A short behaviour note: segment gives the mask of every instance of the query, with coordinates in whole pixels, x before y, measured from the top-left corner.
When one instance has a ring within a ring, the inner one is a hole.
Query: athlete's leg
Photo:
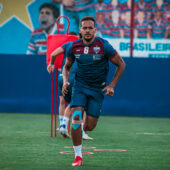
[[[68,105],[65,110],[64,112],[63,121],[60,129],[60,133],[65,137],[69,137],[68,128],[68,124],[69,120],[72,115],[70,107],[70,105]],[[71,99],[72,90],[72,86],[74,81],[71,79],[70,82],[70,86],[68,88],[68,92],[64,97],[64,105],[65,107],[65,102],[70,103]]]
[[[63,120],[65,108],[65,101],[63,96],[62,95],[62,91],[63,81],[62,74],[59,74],[58,79],[58,87],[57,92],[59,96],[59,124],[61,125]]]
[[[71,131],[73,146],[75,154],[75,159],[73,163],[72,162],[72,166],[81,166],[82,164],[82,137],[81,124],[83,121],[83,115],[84,109],[86,105],[87,101],[87,96],[84,92],[84,88],[83,88],[79,85],[75,83],[73,87],[72,94],[71,103],[70,103],[72,114],[72,124]]]
[[[68,127],[68,123],[72,115],[71,109],[69,104],[65,109],[62,123],[60,126],[60,132],[63,136],[67,138],[68,136],[69,138]],[[83,123],[81,123],[82,139],[87,140],[93,140],[93,138],[89,137],[88,134],[86,134],[83,128],[84,128],[84,126],[86,119],[86,113],[84,110],[83,115]]]
[[[72,115],[71,108],[70,107],[70,103],[66,108],[64,114],[64,116],[69,118],[70,119]]]
[[[59,123],[61,127],[61,125],[63,120],[65,108],[65,101],[63,96],[59,96],[60,103],[59,106]]]
[[[75,154],[75,160],[72,164],[72,166],[81,166],[82,164],[82,135],[81,124],[83,121],[83,113],[84,109],[81,107],[76,107],[72,109],[73,116],[72,117],[72,124],[71,131],[73,146]]]
[[[71,130],[73,145],[76,146],[81,145],[82,141],[82,137],[81,124],[83,121],[83,113],[84,109],[81,107],[74,107],[76,108],[72,108],[72,114],[73,112],[72,121],[72,125]]]
[[[81,124],[82,132],[82,139],[87,140],[92,140],[94,139],[88,136],[88,135],[84,130],[85,125],[86,121],[86,116],[87,118],[86,113],[86,111],[84,111],[83,116],[83,123]]]
[[[86,115],[86,121],[84,126],[84,130],[87,131],[91,131],[96,127],[98,120],[98,118],[93,117],[89,115]]]
[[[104,98],[103,94],[95,91],[91,91],[90,90],[89,95],[86,112],[87,113],[86,118],[86,120],[84,128],[85,131],[92,131],[96,126],[98,121],[99,115],[100,117],[102,104]]]
[[[63,121],[60,127],[60,133],[65,137],[69,137],[68,128],[68,123],[70,119],[70,118],[72,115],[70,105],[68,105],[65,110],[64,113]]]

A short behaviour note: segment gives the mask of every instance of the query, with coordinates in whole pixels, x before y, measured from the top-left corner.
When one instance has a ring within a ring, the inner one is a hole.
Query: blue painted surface
[[[125,58],[126,65],[126,69],[122,77],[118,83],[115,89],[115,94],[113,98],[107,97],[104,102],[103,109],[105,113],[109,114],[135,116],[151,116],[166,117],[170,117],[170,75],[169,77],[170,69],[170,59],[157,59],[151,58],[147,59],[141,58]],[[109,77],[111,77],[111,73],[110,71]]]
[[[26,52],[29,40],[30,40],[31,31],[25,26],[15,18],[13,18],[2,27],[0,27],[0,53],[3,54],[7,54],[5,53],[12,54],[13,54],[17,52],[17,50],[19,54],[26,54]]]
[[[113,98],[105,97],[102,114],[113,115],[141,116],[170,117],[170,75],[169,77],[170,69],[170,59],[138,58],[124,58],[126,65],[126,69],[124,74],[120,80],[115,88],[115,94]],[[34,56],[22,55],[0,55],[0,112],[27,113],[50,113],[51,103],[51,76],[47,73],[46,68],[46,57],[39,55]],[[114,74],[115,68],[111,64],[110,69],[108,77],[111,80]]]

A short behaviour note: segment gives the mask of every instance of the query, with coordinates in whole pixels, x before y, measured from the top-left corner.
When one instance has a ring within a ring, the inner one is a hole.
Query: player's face
[[[161,17],[161,12],[159,11],[157,11],[155,15],[156,19],[160,19]]]
[[[119,19],[119,12],[115,10],[115,11],[112,12],[112,18],[115,23],[118,23]]]
[[[125,13],[125,18],[127,23],[130,23],[131,15],[131,13],[129,11]]]
[[[139,13],[138,11],[137,18],[138,20],[143,19],[144,19],[144,13],[140,11]]]
[[[103,14],[99,14],[98,16],[97,14],[97,21],[99,22],[103,22],[104,21]]]
[[[94,25],[94,22],[90,20],[86,20],[88,21],[83,21],[81,24],[80,32],[82,36],[82,38],[89,42],[90,41],[94,38],[96,31],[96,29]]]
[[[42,29],[47,30],[52,26],[54,25],[56,21],[53,15],[53,13],[51,9],[47,8],[42,8],[39,15],[39,21],[42,28]]]

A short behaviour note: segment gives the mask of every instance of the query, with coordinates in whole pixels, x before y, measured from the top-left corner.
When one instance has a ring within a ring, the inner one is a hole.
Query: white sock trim
[[[79,146],[73,146],[75,154],[75,158],[77,156],[80,156],[82,159],[82,145],[77,145]]]
[[[59,122],[61,126],[64,116],[59,116]]]
[[[63,119],[63,121],[67,123],[69,120],[69,118],[64,116]]]

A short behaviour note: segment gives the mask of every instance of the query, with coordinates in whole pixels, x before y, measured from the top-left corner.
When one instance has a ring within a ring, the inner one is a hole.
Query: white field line
[[[139,135],[157,135],[162,136],[160,135],[165,136],[169,136],[170,134],[170,133],[157,133],[145,132],[142,132],[138,133],[135,134]]]

